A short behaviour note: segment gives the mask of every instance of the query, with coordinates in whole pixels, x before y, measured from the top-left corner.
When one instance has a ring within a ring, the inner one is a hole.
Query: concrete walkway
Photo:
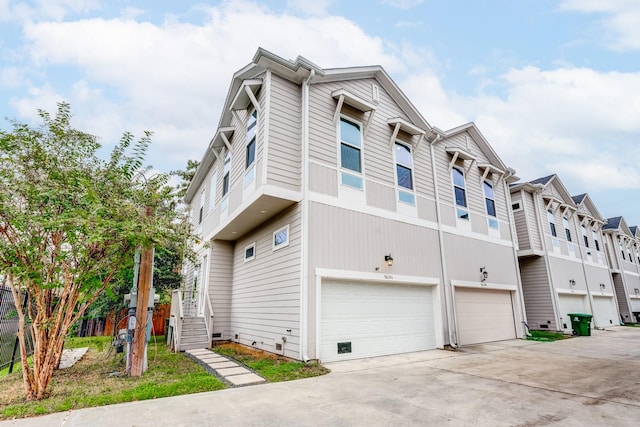
[[[186,350],[185,354],[199,363],[208,371],[220,378],[224,381],[235,387],[240,386],[257,384],[266,382],[266,380],[235,361],[213,352],[207,349],[195,349],[193,350]]]

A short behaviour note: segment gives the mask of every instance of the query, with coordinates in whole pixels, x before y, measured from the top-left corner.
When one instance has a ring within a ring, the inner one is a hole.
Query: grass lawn
[[[566,339],[571,337],[570,336],[557,332],[537,330],[529,330],[531,336],[527,337],[528,340],[543,341],[553,341]]]
[[[297,361],[281,356],[247,347],[234,343],[228,343],[215,346],[214,351],[220,354],[234,359],[252,369],[268,381],[273,382],[285,381],[318,376],[326,374],[331,371],[318,363],[306,363]]]
[[[162,337],[158,337],[157,345],[151,340],[148,349],[148,371],[140,378],[130,378],[122,375],[125,370],[124,357],[123,353],[117,354],[111,346],[111,337],[68,338],[65,348],[89,347],[88,353],[72,367],[55,372],[50,385],[50,396],[42,401],[27,402],[24,397],[24,391],[20,366],[12,374],[0,376],[0,419],[26,417],[81,408],[171,396],[222,389],[227,387],[214,376],[209,374],[198,364],[181,354],[176,354],[168,350]]]

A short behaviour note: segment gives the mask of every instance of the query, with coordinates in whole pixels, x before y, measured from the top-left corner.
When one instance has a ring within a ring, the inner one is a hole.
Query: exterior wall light
[[[392,254],[387,254],[389,255],[385,255],[384,260],[385,258],[385,261],[389,267],[393,266],[393,261],[394,261],[391,255]]]
[[[602,283],[598,286],[600,286],[600,289],[604,290],[606,287],[607,286],[603,283]]]
[[[488,277],[488,273],[485,266],[480,268],[481,277],[481,281],[484,282],[486,281]]]
[[[576,283],[574,279],[570,279],[569,282],[570,286],[572,286],[572,287],[576,285]]]

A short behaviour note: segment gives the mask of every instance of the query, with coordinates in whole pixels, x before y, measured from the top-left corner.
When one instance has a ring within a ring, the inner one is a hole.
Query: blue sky
[[[301,55],[324,68],[379,64],[384,67],[431,124],[445,130],[473,120],[505,162],[527,181],[556,172],[572,194],[589,193],[604,217],[624,216],[629,224],[640,224],[640,4],[635,0],[495,0],[491,1],[379,0],[342,0],[212,1],[204,3],[187,1],[0,0],[0,116],[37,123],[37,109],[55,110],[56,101],[71,102],[77,127],[101,137],[106,150],[127,130],[141,136],[143,129],[155,132],[149,161],[157,170],[183,169],[187,159],[200,159],[216,127],[232,74],[250,61],[259,45],[287,59]]]

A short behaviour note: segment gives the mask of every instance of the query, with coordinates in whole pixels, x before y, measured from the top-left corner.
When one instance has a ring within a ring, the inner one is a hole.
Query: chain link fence
[[[0,371],[8,367],[10,373],[16,364],[20,361],[20,356],[19,345],[17,336],[18,328],[18,315],[10,288],[4,286],[0,286]],[[33,353],[33,342],[30,329],[28,327],[26,332],[27,338],[27,352],[29,356]],[[27,303],[26,295],[23,294],[23,300]]]

